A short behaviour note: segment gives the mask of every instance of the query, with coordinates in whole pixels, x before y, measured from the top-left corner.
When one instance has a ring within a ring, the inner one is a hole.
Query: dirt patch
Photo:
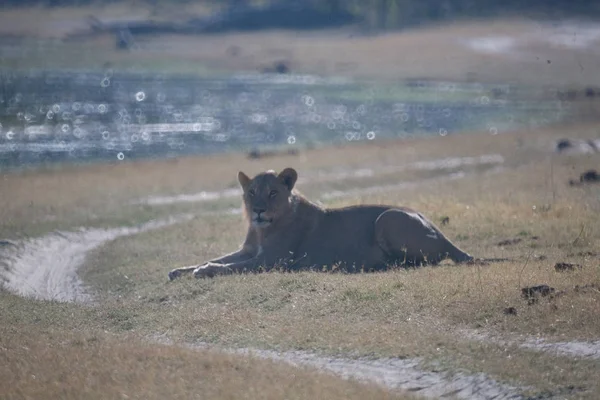
[[[558,355],[576,358],[583,358],[600,359],[600,340],[584,341],[578,341],[576,340],[570,341],[548,342],[545,338],[527,336],[521,337],[502,337],[494,333],[489,332],[464,329],[459,333],[472,340],[484,341],[505,346],[515,345],[522,348],[526,348],[537,351],[548,352],[554,353]]]
[[[523,241],[522,240],[521,238],[511,238],[513,239],[509,239],[503,240],[497,243],[497,246],[508,246],[517,244]]]
[[[470,375],[462,373],[458,373],[450,375],[443,372],[426,371],[420,368],[418,359],[380,359],[374,360],[360,359],[324,358],[303,352],[290,352],[282,353],[254,350],[239,350],[235,352],[257,355],[262,358],[284,361],[294,365],[307,365],[317,368],[331,371],[345,378],[353,378],[364,381],[375,382],[386,387],[396,389],[403,389],[430,398],[442,398],[451,396],[458,399],[522,399],[516,388],[501,384],[483,374]]]
[[[569,271],[573,271],[577,269],[581,269],[582,267],[581,265],[577,264],[563,262],[559,262],[555,264],[554,269],[558,272]]]
[[[191,219],[192,215],[183,215],[162,220],[157,220],[133,227],[123,227],[111,229],[82,229],[70,232],[57,232],[38,238],[30,239],[5,250],[3,256],[4,271],[2,277],[4,281],[3,286],[13,292],[22,296],[50,300],[86,302],[92,299],[77,274],[77,269],[84,263],[87,252],[117,238],[163,227]]]
[[[308,366],[320,370],[329,371],[346,379],[355,379],[359,381],[374,383],[390,389],[398,389],[417,394],[426,398],[447,398],[485,400],[523,399],[518,388],[500,383],[481,373],[477,374],[470,374],[463,372],[450,374],[446,372],[426,370],[421,366],[421,360],[417,358],[404,359],[396,358],[380,358],[376,359],[356,358],[326,357],[303,351],[291,351],[281,352],[247,348],[224,348],[204,343],[186,345],[192,348],[252,356],[258,358],[284,362],[296,366]],[[162,337],[156,337],[151,339],[163,343],[172,343],[169,339]]]
[[[522,288],[521,290],[522,294],[522,297],[528,301],[528,304],[535,304],[538,300],[538,296],[544,297],[554,293],[555,289],[544,284],[545,285],[540,285]]]
[[[519,346],[547,352],[552,352],[561,355],[573,357],[578,357],[600,359],[600,340],[587,342],[581,341],[557,342],[549,343],[541,338],[530,338]]]

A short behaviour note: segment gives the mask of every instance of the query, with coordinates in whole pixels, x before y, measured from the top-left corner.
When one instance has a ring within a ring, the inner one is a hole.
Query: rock
[[[580,182],[583,183],[595,183],[600,182],[600,174],[595,170],[591,169],[591,170],[586,171],[580,175]]]
[[[517,315],[517,309],[514,307],[508,307],[504,309],[503,312],[506,315]]]
[[[289,66],[287,61],[276,61],[273,65],[268,67],[264,67],[262,70],[263,73],[271,73],[286,74],[291,72],[291,70]]]
[[[511,239],[508,239],[501,241],[497,243],[497,246],[505,246],[517,244],[521,242],[523,240],[520,238],[515,238]]]
[[[568,263],[562,262],[558,262],[560,263],[556,263],[554,267],[557,272],[572,271],[576,269],[581,269],[582,267],[581,265],[577,264]]]
[[[600,140],[596,139],[572,139],[562,138],[557,141],[555,147],[555,151],[558,153],[567,153],[590,154],[597,153],[600,149]]]
[[[557,152],[561,152],[569,148],[573,147],[573,145],[569,139],[561,139],[557,141],[556,148]]]
[[[544,297],[549,295],[555,292],[555,289],[547,285],[543,284],[544,285],[539,285],[535,286],[527,287],[521,289],[522,293],[522,297],[526,299],[530,305],[535,303],[538,301],[538,297]]]

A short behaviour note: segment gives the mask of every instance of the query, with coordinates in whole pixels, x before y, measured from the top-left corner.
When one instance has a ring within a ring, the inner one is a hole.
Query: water
[[[421,135],[450,135],[466,130],[496,134],[538,121],[553,122],[561,116],[555,102],[519,102],[514,95],[515,89],[506,85],[486,86],[479,84],[461,85],[449,82],[430,83],[422,82],[380,84],[342,79],[327,79],[305,75],[276,75],[262,74],[216,78],[117,72],[108,69],[97,72],[32,70],[17,72],[0,72],[0,166],[6,168],[44,163],[110,160],[120,161],[138,158],[158,158],[241,150],[261,146],[303,146]]]

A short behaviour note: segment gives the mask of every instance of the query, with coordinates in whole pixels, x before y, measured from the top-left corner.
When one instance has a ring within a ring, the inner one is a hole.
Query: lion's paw
[[[232,272],[227,266],[221,264],[211,263],[207,263],[202,265],[195,269],[193,273],[195,278],[211,278],[217,275],[224,275]]]
[[[209,264],[205,264],[200,266],[193,271],[193,273],[194,277],[198,279],[203,278],[211,278],[215,276],[217,272],[217,267],[213,265]]]
[[[169,271],[168,276],[170,281],[172,281],[177,278],[181,276],[181,271],[177,269],[172,269],[174,270]]]

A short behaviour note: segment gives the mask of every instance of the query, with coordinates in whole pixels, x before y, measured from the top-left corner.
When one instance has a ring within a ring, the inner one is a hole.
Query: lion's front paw
[[[169,280],[172,281],[177,278],[181,276],[182,273],[181,272],[179,269],[172,269],[168,274]]]
[[[226,266],[222,264],[211,263],[207,263],[202,265],[195,269],[193,273],[195,278],[211,278],[217,275],[223,275],[231,273],[231,269]]]

